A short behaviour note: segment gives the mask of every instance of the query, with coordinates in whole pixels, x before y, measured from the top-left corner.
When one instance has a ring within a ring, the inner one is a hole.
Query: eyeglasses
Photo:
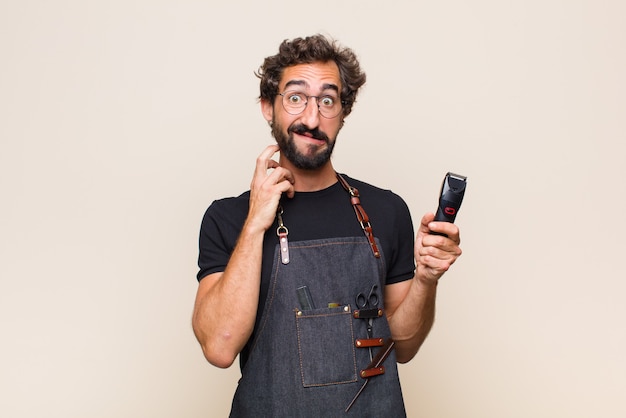
[[[282,103],[285,110],[292,115],[297,115],[302,113],[306,109],[309,99],[314,98],[316,99],[319,112],[324,117],[329,119],[338,116],[342,109],[343,102],[336,96],[329,94],[317,96],[310,96],[298,91],[289,91],[279,94],[282,98]]]

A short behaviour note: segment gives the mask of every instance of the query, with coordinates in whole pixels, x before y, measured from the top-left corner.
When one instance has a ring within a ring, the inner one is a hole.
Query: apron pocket
[[[355,382],[357,378],[357,373],[352,316],[352,312],[348,306],[341,306],[334,308],[323,308],[296,312],[296,321],[298,344],[302,381],[304,387],[332,385]]]

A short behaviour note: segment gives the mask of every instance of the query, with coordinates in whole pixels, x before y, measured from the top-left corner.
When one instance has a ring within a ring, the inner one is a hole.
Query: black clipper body
[[[448,172],[445,177],[442,184],[438,207],[436,212],[434,221],[441,222],[448,222],[453,223],[460,208],[465,192],[467,181],[467,177],[449,172]],[[446,235],[440,233],[432,232],[435,235]]]

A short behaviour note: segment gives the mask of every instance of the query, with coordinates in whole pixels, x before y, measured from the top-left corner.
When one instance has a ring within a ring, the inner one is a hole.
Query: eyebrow
[[[286,89],[291,86],[307,86],[307,83],[303,80],[291,80],[286,83],[285,88]],[[326,83],[322,85],[322,87],[321,91],[330,90],[332,90],[338,93],[339,91],[338,86],[334,84],[330,83]]]

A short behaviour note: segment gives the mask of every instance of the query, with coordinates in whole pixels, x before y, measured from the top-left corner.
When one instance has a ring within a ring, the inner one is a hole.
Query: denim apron
[[[264,309],[248,359],[242,373],[232,404],[231,417],[341,417],[345,416],[366,417],[406,417],[398,375],[395,352],[391,352],[383,363],[384,373],[371,377],[357,398],[353,400],[366,381],[361,375],[381,347],[363,347],[361,342],[390,338],[391,334],[383,306],[384,272],[384,257],[373,257],[371,244],[366,237],[348,237],[305,241],[289,242],[287,251],[276,245],[272,273]],[[371,328],[368,333],[368,319],[359,318],[356,295],[360,293],[367,298],[373,289],[377,294],[377,306],[383,313],[371,321]],[[298,290],[304,286],[308,289],[312,306],[304,306]]]

